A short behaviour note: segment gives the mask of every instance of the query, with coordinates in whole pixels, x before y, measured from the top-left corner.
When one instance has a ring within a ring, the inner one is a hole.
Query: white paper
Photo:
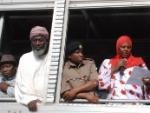
[[[135,84],[141,86],[143,86],[144,85],[142,79],[142,78],[149,77],[150,77],[150,71],[142,68],[140,67],[134,67],[130,77],[127,82],[127,84]]]

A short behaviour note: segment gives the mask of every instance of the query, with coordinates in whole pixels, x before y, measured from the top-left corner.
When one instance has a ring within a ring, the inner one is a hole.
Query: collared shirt
[[[0,84],[1,82],[5,82],[10,85],[8,86],[7,91],[5,94],[3,91],[0,91],[0,97],[14,97],[14,90],[15,80],[15,76],[10,77],[7,79],[1,75],[0,78]]]
[[[88,81],[92,80],[96,80],[98,79],[98,75],[94,61],[90,59],[86,59],[84,60],[83,61],[83,62],[77,66],[73,63],[69,61],[66,62],[64,68],[62,78],[62,82],[61,93],[65,92],[66,91],[75,87],[76,87],[80,86]]]

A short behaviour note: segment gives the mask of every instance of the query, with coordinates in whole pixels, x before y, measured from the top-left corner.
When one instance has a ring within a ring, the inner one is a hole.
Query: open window
[[[15,55],[15,56],[19,58],[23,53],[28,52],[32,49],[31,48],[29,38],[29,34],[32,27],[37,25],[44,26],[50,31],[51,28],[52,14],[53,13],[52,10],[39,10],[35,11],[23,11],[9,12],[5,12],[4,15],[4,21],[5,19],[4,26],[2,36],[2,40],[1,51],[2,53],[9,52]]]
[[[148,52],[150,48],[149,45],[150,41],[149,37],[150,37],[149,31],[150,21],[149,22],[150,16],[150,8],[148,7],[115,7],[111,8],[107,8],[75,9],[70,9],[69,12],[67,39],[67,43],[68,42],[72,40],[77,40],[82,42],[84,46],[84,50],[86,55],[87,56],[94,59],[96,63],[97,69],[99,69],[100,65],[105,58],[110,58],[115,55],[115,45],[117,38],[121,35],[126,34],[132,37],[133,41],[133,54],[136,56],[142,56],[145,61],[148,67],[150,68],[150,53]],[[100,94],[100,97],[105,99],[107,94],[107,91],[105,91]]]
[[[120,35],[125,34],[130,35],[133,39],[133,54],[136,56],[142,56],[144,59],[148,67],[150,67],[150,53],[148,52],[150,48],[149,45],[150,41],[149,37],[150,37],[149,31],[150,21],[149,22],[150,16],[150,8],[146,7],[133,7],[135,8],[129,7],[131,8],[110,8],[82,9],[70,10],[68,29],[68,33],[67,40],[78,40],[82,42],[85,46],[85,51],[88,56],[94,59],[97,65],[97,68],[99,68],[101,61],[105,59],[105,58],[109,58],[115,55],[115,46],[116,40]]]
[[[31,51],[31,47],[30,43],[29,36],[30,31],[33,26],[37,26],[37,25],[46,27],[50,34],[52,20],[53,10],[51,9],[47,10],[41,10],[31,11],[33,10],[25,11],[16,11],[0,12],[1,13],[3,14],[2,18],[0,18],[0,29],[2,29],[1,38],[0,52],[3,53],[10,53],[14,55],[17,59],[19,61],[20,56],[25,53]],[[0,101],[8,102],[13,101],[15,101],[15,99],[1,98],[0,97]]]

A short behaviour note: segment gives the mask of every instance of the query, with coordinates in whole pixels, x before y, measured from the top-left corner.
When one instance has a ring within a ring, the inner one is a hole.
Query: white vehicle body
[[[133,102],[137,102],[137,104],[119,104],[122,102],[126,102],[123,100],[110,101],[114,104],[102,104],[100,103],[107,102],[105,103],[110,102],[109,100],[101,99],[99,104],[90,104],[83,100],[78,100],[73,103],[65,103],[60,99],[61,77],[62,69],[64,61],[64,52],[66,37],[69,10],[74,9],[83,9],[112,8],[116,8],[121,7],[125,8],[132,7],[130,8],[143,7],[150,7],[150,1],[148,0],[0,0],[0,36],[2,36],[5,20],[5,12],[14,13],[12,12],[22,11],[26,11],[47,10],[51,10],[53,11],[51,29],[51,36],[49,51],[48,56],[49,54],[49,67],[50,67],[49,71],[49,75],[48,79],[49,79],[47,95],[47,101],[48,102],[43,105],[39,105],[37,113],[144,113],[142,112],[147,113],[150,111],[150,106],[148,105],[142,104],[150,101],[143,100],[139,101],[134,100],[136,101],[125,100],[127,102],[131,103]],[[21,105],[15,102],[15,99],[5,98],[1,98],[0,101],[0,113],[30,113],[26,106]],[[16,16],[11,17],[16,19]]]

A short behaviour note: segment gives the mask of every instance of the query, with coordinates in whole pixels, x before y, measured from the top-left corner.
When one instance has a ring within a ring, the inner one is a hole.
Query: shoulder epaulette
[[[94,61],[92,58],[86,58],[83,60],[87,60]]]

